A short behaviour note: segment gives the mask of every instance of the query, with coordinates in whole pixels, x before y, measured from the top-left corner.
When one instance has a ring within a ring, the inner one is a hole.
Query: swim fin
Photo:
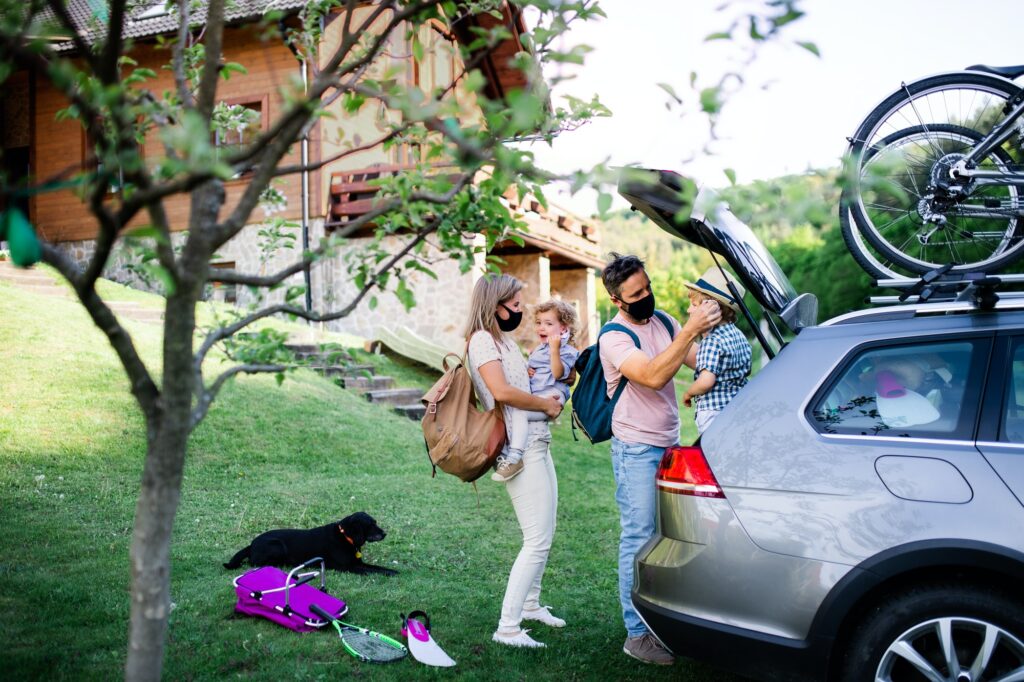
[[[430,619],[424,611],[415,611],[406,616],[402,615],[402,635],[406,637],[409,651],[416,660],[427,665],[439,667],[453,667],[457,663],[441,649],[430,635]],[[418,618],[422,618],[425,622],[421,622]]]

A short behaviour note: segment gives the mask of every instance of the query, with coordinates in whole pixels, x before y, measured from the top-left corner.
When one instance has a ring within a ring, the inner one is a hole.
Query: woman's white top
[[[527,362],[515,341],[506,334],[502,334],[497,342],[487,330],[479,330],[472,335],[469,342],[467,363],[475,390],[483,408],[489,410],[494,408],[495,400],[479,373],[479,366],[496,360],[502,363],[503,371],[507,384],[530,394],[530,383],[527,371]],[[521,410],[503,403],[503,413],[507,428],[518,421],[513,418],[514,413]],[[529,422],[530,433],[549,433],[548,422]]]

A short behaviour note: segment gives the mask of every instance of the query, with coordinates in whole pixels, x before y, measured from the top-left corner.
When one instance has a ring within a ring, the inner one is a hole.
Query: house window
[[[268,98],[264,96],[259,98],[247,98],[226,100],[217,105],[214,112],[214,127],[212,142],[219,152],[230,153],[254,142],[260,133],[267,129],[268,109]],[[234,177],[244,177],[250,173],[243,173]]]
[[[84,170],[93,172],[98,174],[103,172],[104,168],[103,164],[100,160],[96,141],[84,127],[82,133],[82,157],[81,166]],[[123,171],[119,166],[110,179],[107,192],[112,194],[120,191],[124,184],[124,176]],[[142,154],[141,146],[138,153]]]
[[[210,282],[206,287],[204,293],[203,300],[229,303],[233,304],[237,302],[237,297],[238,285],[234,284],[227,284],[219,282]],[[235,262],[219,262],[210,264],[210,269],[234,270],[236,266]]]

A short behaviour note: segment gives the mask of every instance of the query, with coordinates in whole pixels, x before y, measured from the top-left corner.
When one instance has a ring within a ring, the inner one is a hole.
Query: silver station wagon
[[[1024,298],[1000,290],[989,280],[919,283],[904,303],[852,313],[815,325],[816,300],[797,293],[758,239],[709,191],[698,194],[688,218],[680,218],[682,178],[669,171],[648,171],[620,181],[620,193],[666,231],[709,250],[732,270],[765,312],[766,320],[752,326],[774,356],[749,382],[694,445],[669,449],[658,470],[658,532],[637,554],[633,602],[653,632],[671,650],[759,680],[944,680],[964,682],[1024,679]]]

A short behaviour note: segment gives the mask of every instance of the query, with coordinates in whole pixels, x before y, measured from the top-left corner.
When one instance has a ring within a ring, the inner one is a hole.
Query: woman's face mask
[[[496,312],[495,315],[499,329],[504,332],[510,332],[515,330],[520,325],[523,315],[522,311],[514,311],[503,303],[499,303],[500,306],[505,309],[509,316],[507,319],[502,319]]]

